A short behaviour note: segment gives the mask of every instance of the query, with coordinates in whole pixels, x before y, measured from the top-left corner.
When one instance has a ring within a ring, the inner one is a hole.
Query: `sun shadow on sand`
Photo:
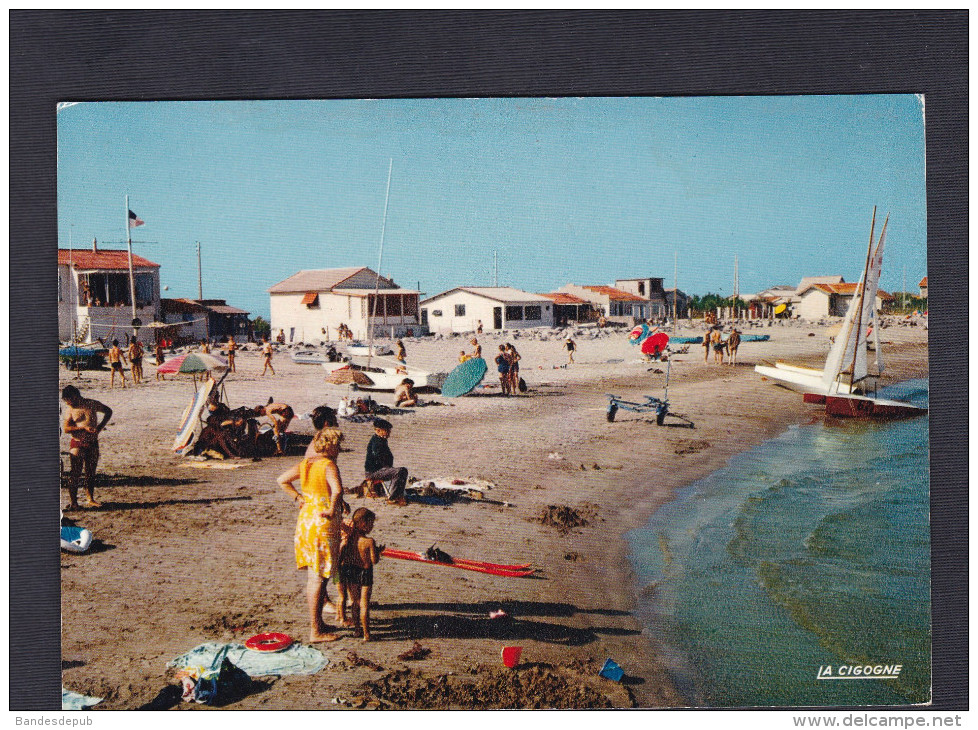
[[[104,487],[123,486],[127,487],[134,486],[180,486],[200,483],[201,479],[193,478],[164,478],[148,475],[104,474],[98,474],[96,483],[99,488]]]
[[[377,607],[376,621],[379,637],[395,639],[484,638],[510,641],[533,640],[568,646],[579,646],[596,641],[600,635],[638,635],[638,630],[615,627],[592,627],[578,628],[553,622],[532,620],[531,616],[554,617],[570,617],[577,613],[619,616],[628,616],[624,611],[578,609],[571,604],[516,601],[473,603],[406,603],[381,605]],[[436,612],[393,617],[389,619],[382,617],[385,610]],[[499,608],[506,610],[510,617],[506,619],[489,619],[488,612]]]
[[[222,497],[191,499],[176,499],[160,500],[148,502],[119,502],[109,501],[103,502],[98,511],[130,510],[135,509],[147,509],[161,506],[176,505],[211,504],[223,502],[244,501],[252,500],[252,496],[238,496],[234,497]]]

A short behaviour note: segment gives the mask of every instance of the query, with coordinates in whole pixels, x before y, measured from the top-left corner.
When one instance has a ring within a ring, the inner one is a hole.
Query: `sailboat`
[[[884,370],[882,350],[876,313],[876,303],[888,218],[884,222],[878,241],[874,247],[874,239],[876,211],[874,207],[866,264],[823,370],[777,363],[774,367],[756,366],[754,370],[782,385],[803,393],[805,402],[824,404],[828,415],[844,418],[904,418],[924,414],[926,410],[901,401],[882,399],[870,394],[867,385],[870,378],[878,378]],[[874,325],[871,329],[875,347],[876,374],[869,373],[867,348],[869,335],[866,328],[870,324]]]

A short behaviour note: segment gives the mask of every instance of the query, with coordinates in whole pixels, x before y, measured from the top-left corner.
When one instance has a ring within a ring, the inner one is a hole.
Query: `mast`
[[[859,309],[857,313],[856,328],[856,338],[853,349],[853,357],[850,369],[850,390],[854,382],[856,360],[858,356],[859,347],[862,331],[862,316],[864,304],[864,298],[870,263],[872,256],[874,227],[875,223],[876,207],[874,205],[873,216],[873,220],[871,226],[871,232],[862,282],[861,290],[859,292]],[[885,231],[886,223],[884,223],[884,233]]]
[[[734,273],[733,296],[734,300],[733,305],[733,318],[737,320],[737,305],[739,301],[739,281],[738,258],[735,254],[734,267]]]
[[[387,184],[386,186],[385,201],[379,250],[377,273],[372,311],[368,316],[368,358],[367,367],[369,367],[372,359],[373,341],[373,326],[376,315],[377,302],[379,297],[379,282],[382,263],[383,249],[386,227],[386,222],[388,210],[390,185],[392,172],[392,158],[390,158]]]
[[[131,228],[129,214],[129,197],[127,193],[125,197],[125,221],[127,242],[128,254],[128,261],[132,319],[134,323],[137,318],[136,313],[136,301],[134,279],[134,272],[132,248],[131,237]],[[136,333],[134,324],[134,337]]]
[[[497,253],[494,249],[493,256],[493,287],[498,287],[498,272]]]
[[[202,291],[202,280],[201,257],[201,250],[200,243],[198,240],[196,243],[196,249],[198,269],[198,300],[203,300]]]

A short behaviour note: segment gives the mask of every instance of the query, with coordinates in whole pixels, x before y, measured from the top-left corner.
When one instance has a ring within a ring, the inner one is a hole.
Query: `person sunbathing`
[[[413,390],[414,381],[409,378],[404,378],[394,391],[395,401],[395,406],[412,407],[418,405],[418,399]]]

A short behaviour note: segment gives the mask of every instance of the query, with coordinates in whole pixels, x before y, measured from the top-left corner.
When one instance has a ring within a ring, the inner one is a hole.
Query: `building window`
[[[639,282],[638,285],[638,294],[642,296],[646,295],[645,294],[645,283],[643,282]]]
[[[442,315],[442,311],[440,310],[433,310],[431,313],[433,317],[441,317]]]
[[[535,306],[525,306],[525,320],[542,320],[542,313],[541,306],[533,305]]]
[[[460,317],[465,316],[465,304],[456,304],[454,308],[455,308],[455,316]]]
[[[506,306],[505,313],[506,320],[510,321],[523,320],[523,306]]]

